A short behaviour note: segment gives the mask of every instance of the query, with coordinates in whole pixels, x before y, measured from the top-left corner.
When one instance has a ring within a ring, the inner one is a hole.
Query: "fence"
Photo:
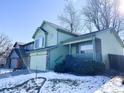
[[[112,69],[122,72],[124,72],[124,56],[120,55],[109,54],[108,57],[109,57],[110,69]]]

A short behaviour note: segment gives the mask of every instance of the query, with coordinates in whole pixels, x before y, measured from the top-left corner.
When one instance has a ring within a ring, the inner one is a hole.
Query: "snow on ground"
[[[45,84],[42,88],[40,93],[93,93],[98,89],[106,82],[111,79],[107,78],[109,77],[99,76],[77,76],[65,74],[61,74],[57,75],[55,73],[51,76],[55,77],[53,79],[52,77],[47,80]]]
[[[20,85],[8,88],[7,88],[0,90],[0,93],[38,93],[39,89],[40,91],[41,86],[44,81],[44,79],[42,78],[36,78],[38,79],[34,78],[32,79],[31,79],[25,82]]]
[[[116,77],[112,79],[104,85],[98,90],[94,93],[124,93],[124,85],[122,85],[122,80],[124,80],[124,76],[123,78],[118,76],[119,77]]]
[[[13,69],[7,69],[1,68],[0,70],[0,74],[3,74],[8,73],[13,71]]]
[[[59,74],[52,72],[47,72],[45,73],[40,73],[36,76],[41,77],[45,77],[47,80],[44,85],[40,90],[40,93],[93,93],[97,90],[107,82],[111,79],[110,78],[103,76],[78,76],[67,74]],[[0,80],[0,89],[7,88],[15,87],[14,91],[15,90],[17,90],[16,86],[17,86],[30,79],[35,78],[36,74],[34,72],[33,74],[23,75],[15,76],[11,76],[7,78],[1,79]],[[24,91],[25,91],[23,87],[21,87]],[[23,92],[24,93],[30,93],[28,92]],[[6,92],[4,93],[8,93],[10,92]],[[22,93],[22,92],[18,92],[18,93]],[[34,93],[36,92],[31,92]]]

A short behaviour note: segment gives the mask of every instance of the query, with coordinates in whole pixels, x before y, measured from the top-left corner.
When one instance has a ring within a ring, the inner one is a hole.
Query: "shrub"
[[[104,64],[100,62],[88,61],[86,62],[78,62],[73,65],[72,73],[80,75],[93,75],[102,74],[105,70],[105,65]]]
[[[59,63],[55,65],[54,71],[60,73],[65,73],[65,66],[64,61],[61,63]]]
[[[71,55],[67,55],[64,62],[65,65],[65,69],[67,73],[70,72],[72,72],[73,66],[76,62],[76,58],[75,58]]]
[[[94,70],[92,65],[91,62],[78,62],[74,64],[72,69],[72,73],[79,75],[91,75],[92,74]]]
[[[101,62],[93,62],[94,73],[97,74],[102,74],[105,70],[105,64]]]
[[[66,57],[65,61],[63,61],[63,62],[56,65],[54,70],[55,72],[64,73],[70,73],[78,75],[94,75],[103,73],[105,70],[105,65],[103,63],[99,62],[89,61],[84,61],[78,60],[74,57],[69,55],[67,56]]]

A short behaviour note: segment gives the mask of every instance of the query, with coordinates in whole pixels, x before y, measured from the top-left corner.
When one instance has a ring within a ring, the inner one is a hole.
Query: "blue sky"
[[[13,43],[17,41],[26,42],[32,41],[32,36],[38,26],[40,26],[43,20],[46,20],[54,23],[58,23],[58,21],[57,16],[62,13],[64,6],[64,0],[0,0],[0,33],[4,33],[9,36]],[[85,0],[74,0],[77,7],[78,5],[79,7],[80,2]]]

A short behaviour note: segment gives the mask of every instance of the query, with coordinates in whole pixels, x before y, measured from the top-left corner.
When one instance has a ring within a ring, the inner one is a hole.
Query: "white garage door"
[[[47,55],[45,54],[38,54],[36,55],[32,55],[31,58],[30,65],[30,69],[34,70],[38,69],[36,70],[45,71],[46,69],[46,65]]]
[[[12,70],[13,68],[17,68],[17,66],[18,60],[16,59],[12,59],[11,62],[11,66]]]

